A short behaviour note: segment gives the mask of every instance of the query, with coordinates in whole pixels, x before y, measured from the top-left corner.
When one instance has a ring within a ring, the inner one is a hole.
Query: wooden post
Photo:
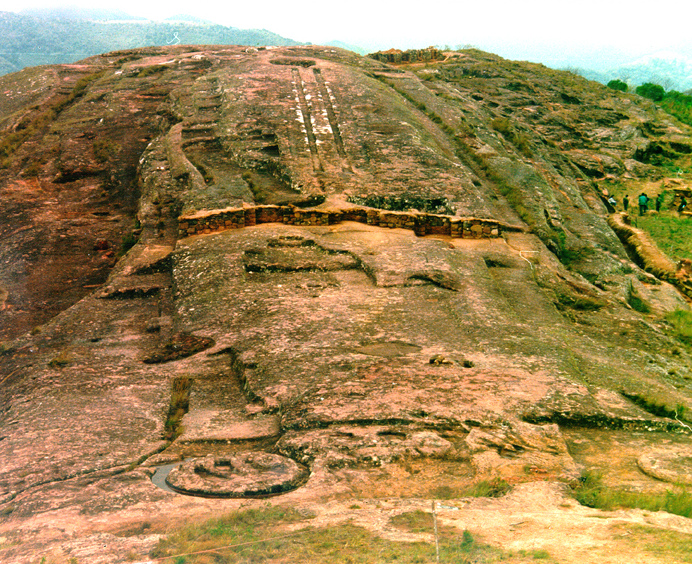
[[[438,533],[437,521],[436,512],[436,504],[435,500],[432,500],[432,510],[434,529],[435,540],[436,554],[436,562],[439,564],[440,560],[439,544]]]

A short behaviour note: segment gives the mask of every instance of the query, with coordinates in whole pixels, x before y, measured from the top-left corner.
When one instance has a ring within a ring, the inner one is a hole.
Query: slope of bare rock
[[[398,513],[430,508],[430,499],[443,498],[439,520],[505,551],[548,551],[557,562],[634,562],[665,561],[626,539],[628,528],[641,524],[682,535],[692,532],[686,518],[637,510],[603,512],[580,506],[568,493],[584,470],[600,470],[605,484],[647,492],[663,492],[690,454],[690,352],[665,323],[665,313],[690,306],[675,286],[639,268],[609,224],[601,193],[608,180],[641,185],[662,180],[673,165],[687,171],[690,157],[678,149],[691,132],[649,103],[570,75],[472,50],[396,67],[338,49],[307,47],[174,46],[111,53],[70,65],[32,69],[0,78],[0,236],[0,561],[9,562],[145,562],[158,540],[186,522],[269,501],[310,511],[318,525],[352,521],[390,539],[432,541],[382,524]],[[502,478],[514,489],[498,500],[462,498],[469,485]],[[647,302],[650,314],[640,313],[629,304],[632,291]]]

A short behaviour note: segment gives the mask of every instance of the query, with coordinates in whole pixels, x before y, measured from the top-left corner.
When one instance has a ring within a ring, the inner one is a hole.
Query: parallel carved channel
[[[312,124],[312,111],[306,95],[302,78],[300,72],[297,68],[292,68],[293,81],[296,97],[296,101],[302,114],[303,122],[312,160],[314,170],[322,172],[324,169],[319,156],[316,138]]]

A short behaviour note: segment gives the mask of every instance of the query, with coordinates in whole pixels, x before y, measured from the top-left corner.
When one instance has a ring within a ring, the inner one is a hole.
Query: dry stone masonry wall
[[[237,229],[267,223],[280,223],[299,226],[325,226],[337,224],[346,221],[352,221],[385,228],[399,228],[413,230],[418,236],[433,235],[446,235],[455,238],[479,239],[500,237],[503,231],[516,231],[522,228],[505,224],[492,219],[466,218],[445,215],[390,211],[359,207],[336,210],[326,209],[302,209],[294,206],[260,205],[214,210],[208,210],[180,216],[178,220],[179,234],[181,238],[232,229]]]

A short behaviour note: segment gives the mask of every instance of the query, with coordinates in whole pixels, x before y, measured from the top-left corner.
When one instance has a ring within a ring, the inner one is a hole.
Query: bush
[[[665,91],[662,86],[656,84],[650,83],[645,83],[640,86],[636,88],[636,93],[641,96],[652,100],[656,102],[662,101],[665,95]]]
[[[607,87],[617,91],[626,92],[628,91],[628,85],[623,81],[619,79],[615,79],[608,82]]]

